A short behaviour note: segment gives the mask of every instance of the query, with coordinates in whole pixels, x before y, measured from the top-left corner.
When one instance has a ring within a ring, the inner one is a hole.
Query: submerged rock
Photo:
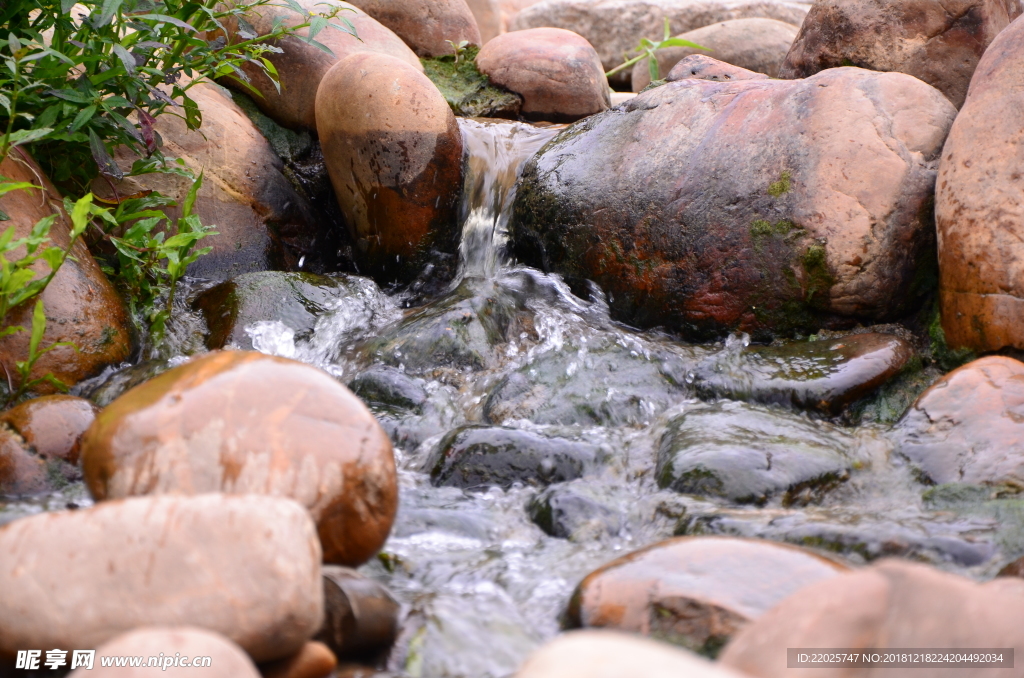
[[[397,485],[392,447],[385,433],[360,400],[326,373],[298,362],[251,352],[226,351],[210,353],[171,370],[124,394],[102,411],[82,441],[83,468],[90,492],[98,501],[145,494],[224,492],[284,495],[300,501],[316,520],[325,562],[358,565],[370,558],[384,544],[396,511]]]
[[[208,494],[194,497],[150,497],[108,502],[86,509],[48,513],[16,520],[0,530],[0,652],[10,655],[23,648],[95,648],[122,633],[144,625],[166,626],[193,625],[220,633],[241,646],[257,662],[294,654],[319,627],[323,616],[323,593],[320,578],[320,549],[315,528],[306,511],[296,502],[279,497]]]
[[[804,586],[837,576],[849,568],[802,549],[760,540],[716,537],[680,537],[657,543],[616,559],[588,575],[576,588],[567,611],[571,627],[601,627],[651,636],[712,657],[740,629]]]
[[[435,57],[453,53],[453,48],[449,41],[456,44],[466,41],[470,44],[481,45],[482,41],[475,17],[465,0],[356,0],[352,3],[393,31],[420,57]]]
[[[656,474],[659,486],[687,494],[718,496],[742,503],[763,503],[773,496],[782,495],[784,503],[804,503],[817,499],[825,492],[848,478],[853,462],[849,455],[853,437],[840,428],[801,417],[743,403],[726,401],[712,405],[694,407],[670,421],[659,445]]]
[[[817,410],[835,414],[854,401],[866,395],[900,372],[913,355],[913,348],[905,341],[895,336],[871,333],[849,335],[836,339],[789,343],[781,346],[751,346],[740,350],[728,349],[702,362],[693,372],[693,383],[699,394],[706,398],[722,397]]]
[[[619,533],[622,527],[622,519],[618,512],[602,503],[599,499],[595,499],[583,484],[567,483],[553,486],[543,491],[533,498],[527,507],[527,512],[534,523],[550,536],[578,541],[583,541],[606,534],[614,536]]]
[[[707,48],[703,50],[687,47],[667,47],[656,52],[660,73],[663,78],[686,56],[707,54],[718,61],[775,78],[800,27],[793,24],[766,18],[743,18],[716,23],[676,36]],[[640,92],[651,83],[648,63],[645,58],[634,66],[631,75],[633,92]]]
[[[909,74],[939,89],[958,109],[963,104],[974,71],[987,46],[1022,10],[1017,0],[958,0],[953,3],[935,0],[824,0],[815,3],[807,16],[779,74],[783,78],[804,78],[825,69],[843,66],[853,66],[880,71],[895,71]]]
[[[895,318],[914,309],[925,292],[923,281],[933,240],[930,212],[939,150],[956,111],[938,91],[906,75],[839,67],[799,81],[751,80],[728,82],[688,79],[651,89],[616,109],[591,117],[562,132],[527,164],[516,199],[511,229],[516,254],[526,263],[564,274],[571,286],[594,280],[607,294],[614,318],[642,327],[662,326],[695,339],[716,337],[738,329],[762,338]]]
[[[441,440],[427,465],[431,476],[431,482],[436,486],[452,486],[470,489],[485,489],[493,485],[507,490],[514,484],[546,485],[576,479],[596,467],[600,457],[599,450],[591,444],[550,437],[519,429],[475,426],[465,426],[452,431]]]
[[[365,402],[391,410],[421,413],[428,399],[428,395],[421,379],[416,379],[407,375],[401,370],[385,365],[375,365],[355,377],[348,385],[351,390]]]

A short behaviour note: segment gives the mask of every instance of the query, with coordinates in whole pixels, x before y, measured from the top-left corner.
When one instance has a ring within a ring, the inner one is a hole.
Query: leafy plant
[[[664,22],[664,36],[660,42],[654,42],[646,38],[642,38],[639,45],[633,50],[641,53],[633,58],[626,58],[624,63],[607,72],[605,76],[609,77],[633,66],[640,61],[647,58],[651,82],[660,79],[660,69],[656,54],[658,50],[670,47],[688,47],[701,50],[710,51],[710,49],[681,38],[672,38],[669,19],[665,17]]]
[[[468,40],[463,40],[457,43],[451,40],[445,40],[453,49],[454,58],[454,63],[458,64],[465,53],[470,44]]]

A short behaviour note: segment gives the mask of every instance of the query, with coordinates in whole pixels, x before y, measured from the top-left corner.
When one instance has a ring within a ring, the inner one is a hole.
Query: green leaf
[[[38,299],[34,307],[29,350],[29,361],[33,362],[36,355],[46,327],[46,321],[44,305],[42,299]]]
[[[198,192],[202,186],[204,177],[204,173],[202,171],[193,183],[182,205],[182,218],[186,218],[190,216],[196,200]]]
[[[202,114],[196,102],[189,97],[185,96],[182,101],[185,113],[186,124],[188,128],[194,130],[199,129],[202,123]]]
[[[69,15],[77,0],[60,0],[61,13],[65,15]]]
[[[136,65],[135,58],[122,45],[115,43],[112,47],[113,51],[124,66],[126,70],[129,74],[135,74],[136,70]]]
[[[71,238],[73,240],[83,233],[88,226],[91,208],[93,203],[93,197],[92,193],[88,193],[76,202],[73,210],[71,214],[72,223]]]
[[[92,105],[80,110],[74,119],[69,129],[72,132],[77,131],[89,122],[93,117],[95,115],[98,108],[96,105]]]
[[[9,98],[4,94],[0,92],[0,106],[3,106],[9,116],[11,113],[11,103]]]
[[[110,156],[104,144],[90,127],[88,133],[91,153],[101,173],[115,178],[119,180],[123,179],[124,174]]]
[[[29,182],[5,182],[0,184],[0,197],[11,191],[33,189],[38,189],[37,186]]]
[[[654,52],[649,52],[648,59],[648,65],[650,78],[652,82],[660,79],[660,71],[659,64]]]
[[[320,16],[314,16],[310,21],[308,32],[308,38],[311,40],[326,27],[328,23],[326,19]]]
[[[12,133],[9,138],[9,143],[13,146],[18,146],[36,141],[49,135],[54,131],[50,128],[39,128],[41,129],[20,130]]]
[[[16,55],[22,48],[21,43],[17,36],[13,33],[9,33],[8,40],[8,44],[10,51],[12,55]]]
[[[660,48],[669,47],[685,47],[707,51],[711,52],[713,50],[690,41],[679,38],[671,38],[659,44]]]
[[[143,19],[155,21],[161,23],[168,23],[190,31],[195,32],[196,30],[193,26],[172,16],[160,14],[146,14],[135,17],[138,19]]]
[[[113,17],[119,10],[123,0],[104,0],[98,15],[94,14],[94,18],[92,25],[96,28],[101,28],[110,23]]]

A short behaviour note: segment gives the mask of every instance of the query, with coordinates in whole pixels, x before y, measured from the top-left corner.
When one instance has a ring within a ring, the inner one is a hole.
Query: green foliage
[[[970,350],[964,347],[952,348],[948,345],[941,322],[941,314],[936,300],[931,321],[928,327],[928,334],[931,341],[930,350],[933,361],[945,372],[950,371],[975,359],[976,355]]]
[[[659,80],[661,76],[656,52],[667,47],[687,47],[707,51],[711,51],[710,49],[681,38],[672,38],[669,19],[665,17],[664,22],[664,32],[663,39],[659,42],[654,42],[646,38],[642,38],[639,45],[633,50],[641,54],[632,58],[627,58],[624,63],[607,72],[605,76],[610,77],[634,65],[643,59],[647,59],[651,82]]]
[[[476,69],[475,60],[480,48],[469,44],[456,55],[421,59],[425,73],[443,95],[456,115],[475,117],[516,117],[521,106],[521,100],[518,95],[493,85],[487,76]]]
[[[445,40],[453,49],[454,61],[457,65],[465,53],[470,43],[468,40],[463,40],[458,43],[450,40]]]

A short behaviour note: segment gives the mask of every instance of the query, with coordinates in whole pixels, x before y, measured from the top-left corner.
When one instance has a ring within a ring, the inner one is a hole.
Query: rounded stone
[[[505,32],[503,18],[498,0],[466,0],[467,4],[474,15],[481,37],[481,45],[485,44],[492,39]]]
[[[397,58],[380,54],[356,53],[336,64],[323,78],[316,97],[317,125],[326,165],[340,207],[355,240],[361,265],[386,278],[409,278],[417,274],[424,254],[433,249],[454,254],[458,243],[457,214],[462,182],[462,137],[455,117],[443,96],[426,76]]]
[[[78,464],[81,437],[93,422],[100,409],[87,400],[70,395],[56,394],[27,401],[3,413],[0,417],[0,421],[18,433],[22,438],[39,456],[49,459],[61,459],[71,464]]]
[[[94,649],[120,634],[143,625],[171,626],[192,625],[218,632],[237,643],[257,662],[293,655],[322,624],[323,592],[320,576],[321,551],[314,526],[307,512],[296,502],[280,497],[208,495],[148,497],[106,502],[87,509],[45,513],[13,521],[0,530],[0,655],[27,648]]]
[[[365,562],[385,543],[397,508],[396,473],[391,443],[371,413],[347,388],[320,370],[298,362],[253,352],[223,351],[208,354],[166,372],[125,393],[102,411],[82,440],[83,469],[89,490],[97,501],[146,494],[223,492],[268,494],[292,497],[308,509],[316,522],[326,562],[355,565]]]
[[[401,606],[388,589],[378,582],[365,576],[350,568],[328,565],[323,568],[325,611],[324,624],[316,636],[339,657],[348,661],[364,660],[371,664],[391,647],[398,636]]]
[[[683,58],[670,70],[666,77],[667,82],[689,79],[698,79],[724,82],[736,80],[767,79],[768,76],[731,65],[700,54],[695,54]]]
[[[95,658],[92,668],[81,667],[69,674],[73,678],[144,678],[154,674],[158,665],[161,670],[160,675],[175,678],[194,676],[197,668],[201,674],[210,678],[261,678],[261,674],[240,647],[222,635],[205,629],[191,626],[174,627],[145,627],[133,630],[113,638],[96,649],[96,657],[144,657],[145,665],[141,667],[105,667]],[[187,661],[186,665],[174,665],[175,659]],[[205,664],[205,658],[209,658],[209,664]],[[193,665],[193,661],[199,661],[199,665]],[[156,662],[151,668],[150,661]]]
[[[493,39],[482,48],[476,58],[477,67],[495,84],[518,94],[523,98],[522,115],[529,119],[556,122],[570,122],[606,110],[610,105],[609,91],[600,59],[594,49],[586,39],[570,31],[556,28],[537,28],[506,33]]]
[[[53,489],[45,460],[26,449],[24,442],[18,435],[6,428],[0,426],[0,495],[26,495],[43,493]]]
[[[465,0],[355,0],[354,4],[394,32],[420,57],[436,57],[452,54],[453,48],[449,41],[458,44],[463,41],[477,45],[482,44],[480,32],[473,13]]]
[[[334,670],[338,663],[335,654],[323,643],[316,641],[312,641],[304,644],[298,653],[290,657],[260,666],[262,678],[326,678],[333,675]]]

